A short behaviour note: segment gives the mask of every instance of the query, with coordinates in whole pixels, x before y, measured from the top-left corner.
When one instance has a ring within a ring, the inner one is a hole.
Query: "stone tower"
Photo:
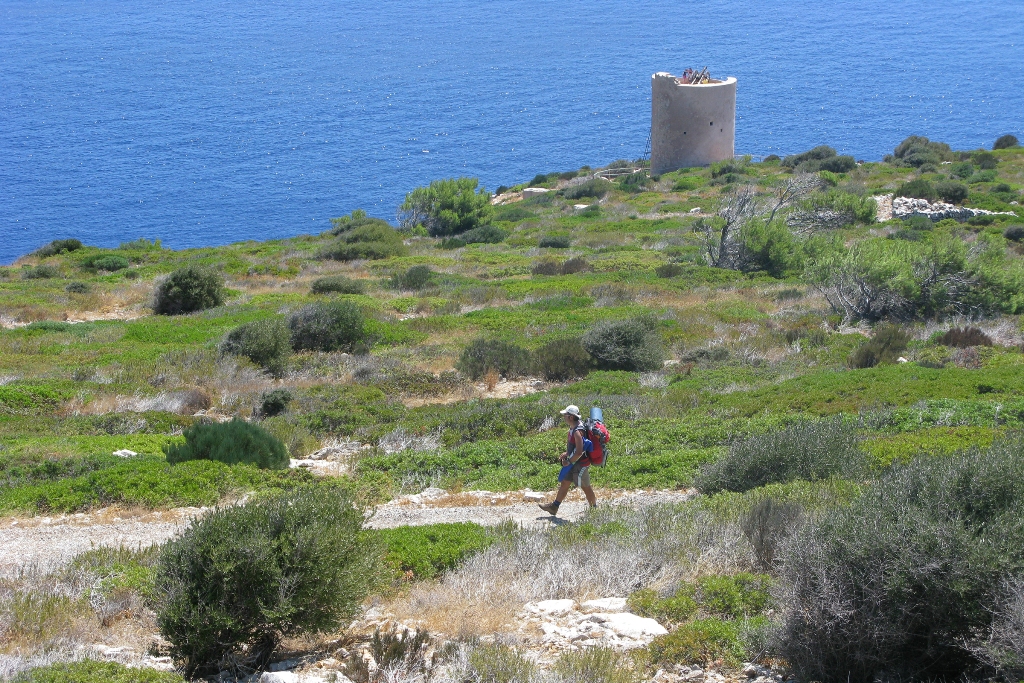
[[[688,84],[666,72],[660,72],[652,75],[652,105],[650,166],[652,175],[657,175],[681,168],[703,166],[733,158],[735,133],[736,78],[730,77],[723,81],[715,80],[702,84]]]

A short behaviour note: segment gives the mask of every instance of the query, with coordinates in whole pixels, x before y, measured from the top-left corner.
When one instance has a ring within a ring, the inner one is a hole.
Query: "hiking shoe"
[[[541,509],[552,516],[557,516],[559,506],[552,502],[552,503],[543,504],[539,504],[540,509]]]

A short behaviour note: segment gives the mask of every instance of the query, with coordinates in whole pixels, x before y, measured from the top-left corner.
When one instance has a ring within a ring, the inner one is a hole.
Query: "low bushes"
[[[1007,134],[997,138],[993,145],[993,150],[1008,149],[1020,146],[1017,137],[1011,134]]]
[[[158,284],[154,292],[153,309],[157,315],[176,315],[194,312],[222,305],[224,301],[224,293],[223,278],[217,273],[199,265],[189,265],[174,271],[165,279]]]
[[[848,680],[854,683],[869,683],[883,673],[893,679],[956,680],[981,674],[977,648],[990,639],[994,617],[1000,610],[1000,589],[1009,577],[1022,575],[1024,561],[1024,443],[1017,437],[996,443],[987,450],[971,450],[947,457],[921,457],[906,465],[896,465],[849,505],[827,512],[788,543],[782,563],[780,602],[783,608],[782,652],[801,680]]]
[[[532,275],[567,275],[593,271],[593,267],[582,257],[575,257],[562,261],[548,257],[535,262],[531,269]]]
[[[160,557],[156,582],[162,598],[157,617],[162,634],[171,644],[171,652],[188,675],[262,666],[283,637],[311,633],[322,633],[339,627],[356,612],[374,578],[375,548],[360,534],[364,515],[342,489],[334,488],[310,492],[298,492],[216,510],[190,526],[181,537],[168,543]]]
[[[401,290],[408,290],[417,291],[426,287],[432,280],[434,273],[430,267],[426,265],[417,265],[409,268],[405,271],[393,274],[390,283],[393,288]]]
[[[606,195],[613,187],[612,183],[601,178],[592,178],[581,183],[567,188],[561,191],[563,196],[567,199],[572,200],[587,198],[600,198]]]
[[[940,162],[952,160],[953,156],[948,144],[930,140],[926,137],[920,136],[909,136],[896,147],[892,155],[886,155],[885,160],[896,165],[919,168],[927,166],[936,171]]]
[[[292,349],[289,329],[282,319],[274,317],[249,322],[235,328],[228,333],[220,345],[220,353],[246,357],[254,363],[264,368],[277,377],[284,373]]]
[[[292,348],[297,351],[305,350],[326,352],[337,351],[351,352],[364,346],[368,339],[364,317],[358,306],[348,301],[331,301],[319,303],[310,304],[293,313],[288,319]]]
[[[80,294],[86,294],[92,292],[92,287],[88,283],[79,281],[69,282],[65,287],[65,291],[69,293]]]
[[[462,177],[432,181],[429,186],[417,188],[408,194],[399,208],[403,227],[410,228],[423,225],[430,236],[439,237],[458,235],[488,223],[493,212],[490,202],[491,194],[482,188],[478,188],[479,182],[477,178]]]
[[[590,355],[578,339],[562,339],[549,342],[533,352],[532,364],[537,374],[550,381],[565,381],[585,376],[589,371],[592,361]]]
[[[13,677],[12,683],[184,683],[184,679],[176,673],[159,671],[143,667],[128,667],[115,662],[101,662],[93,660],[83,660],[75,662],[54,664],[35,668]]]
[[[76,251],[83,247],[82,241],[76,239],[58,239],[52,241],[48,244],[41,247],[32,254],[40,258],[44,258],[65,253]]]
[[[193,460],[212,460],[231,465],[242,463],[252,464],[265,469],[283,469],[289,466],[288,453],[281,441],[259,426],[236,418],[227,423],[197,423],[184,430],[185,443],[171,443],[163,448],[168,462],[173,464]]]
[[[741,637],[741,625],[733,621],[716,618],[708,618],[695,620],[680,626],[672,632],[655,638],[649,646],[651,660],[657,664],[688,663],[698,662],[705,667],[719,660],[734,667],[746,659],[746,652]]]
[[[895,363],[906,348],[911,339],[911,335],[900,327],[893,325],[880,324],[876,327],[871,339],[865,341],[851,354],[848,360],[849,367],[856,369],[870,368],[885,363]]]
[[[979,328],[973,326],[969,326],[964,328],[954,327],[949,330],[936,339],[937,343],[947,346],[959,348],[965,348],[977,346],[992,346],[993,342],[991,338]]]
[[[500,340],[478,339],[470,343],[464,350],[456,364],[456,368],[465,375],[475,380],[481,378],[490,371],[494,371],[506,378],[518,377],[527,374],[530,368],[530,355],[527,350],[514,344]]]
[[[41,264],[36,266],[22,269],[21,274],[22,279],[52,279],[60,276],[60,271],[56,266],[49,264]]]
[[[316,294],[336,293],[339,294],[363,294],[365,291],[365,282],[338,275],[315,279],[311,286],[311,293]]]
[[[287,410],[289,405],[294,399],[293,395],[286,389],[275,389],[263,394],[260,399],[260,403],[257,412],[260,417],[273,417],[282,414]]]
[[[455,567],[467,557],[489,547],[494,541],[494,536],[486,529],[477,524],[464,522],[376,530],[370,533],[385,549],[385,559],[401,575],[419,580],[432,578]]]
[[[627,653],[618,651],[607,647],[586,647],[578,650],[571,650],[561,655],[555,664],[554,671],[558,678],[559,683],[638,683],[643,679],[636,660]]]
[[[130,264],[129,260],[123,256],[116,254],[101,254],[91,255],[82,262],[83,267],[95,270],[102,271],[114,272],[128,268]]]
[[[387,223],[376,219],[370,219],[370,222],[360,222],[357,227],[341,231],[338,238],[332,243],[326,246],[317,253],[317,258],[344,261],[360,259],[380,259],[406,255],[408,251],[403,242],[402,236]]]
[[[596,365],[602,369],[640,371],[653,370],[661,367],[664,356],[664,352],[660,338],[655,330],[656,322],[653,317],[642,316],[631,319],[612,321],[601,321],[585,333],[582,339],[582,345],[593,359]]]
[[[540,238],[538,245],[541,248],[567,249],[571,246],[571,242],[569,236],[557,235],[547,235]]]
[[[820,145],[806,152],[795,155],[790,155],[781,160],[781,165],[800,173],[811,173],[824,170],[835,173],[844,173],[853,169],[856,165],[854,157],[846,155],[838,155],[836,150],[826,145]]]
[[[678,263],[666,263],[656,267],[655,272],[656,276],[664,279],[668,279],[680,276],[685,272],[684,268]]]
[[[917,178],[901,184],[895,192],[896,196],[903,197],[924,199],[930,201],[934,201],[938,196],[936,189],[929,181],[921,178]]]
[[[802,480],[813,481],[836,476],[853,477],[865,467],[865,457],[858,447],[859,440],[853,425],[839,418],[802,422],[777,431],[756,435],[734,442],[725,456],[701,469],[694,482],[696,487],[704,493],[727,491],[743,492],[766,484]]]
[[[969,189],[965,184],[953,181],[940,181],[935,186],[935,192],[939,198],[946,202],[954,204],[959,204],[966,200],[969,193]]]

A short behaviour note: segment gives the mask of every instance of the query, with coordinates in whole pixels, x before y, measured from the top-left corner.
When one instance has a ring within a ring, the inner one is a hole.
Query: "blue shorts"
[[[579,487],[590,487],[589,465],[585,465],[579,462],[576,463],[567,465],[561,468],[559,473],[558,480],[559,483],[569,480]]]
[[[561,468],[558,477],[558,482],[560,483],[566,480],[570,475],[573,465],[569,464]]]

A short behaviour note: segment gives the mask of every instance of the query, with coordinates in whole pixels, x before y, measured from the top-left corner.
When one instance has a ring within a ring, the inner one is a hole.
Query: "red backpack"
[[[608,452],[606,446],[610,439],[610,432],[600,419],[590,418],[583,423],[584,432],[584,436],[591,441],[593,445],[592,450],[588,453],[592,465],[602,467],[606,465],[608,456]]]

